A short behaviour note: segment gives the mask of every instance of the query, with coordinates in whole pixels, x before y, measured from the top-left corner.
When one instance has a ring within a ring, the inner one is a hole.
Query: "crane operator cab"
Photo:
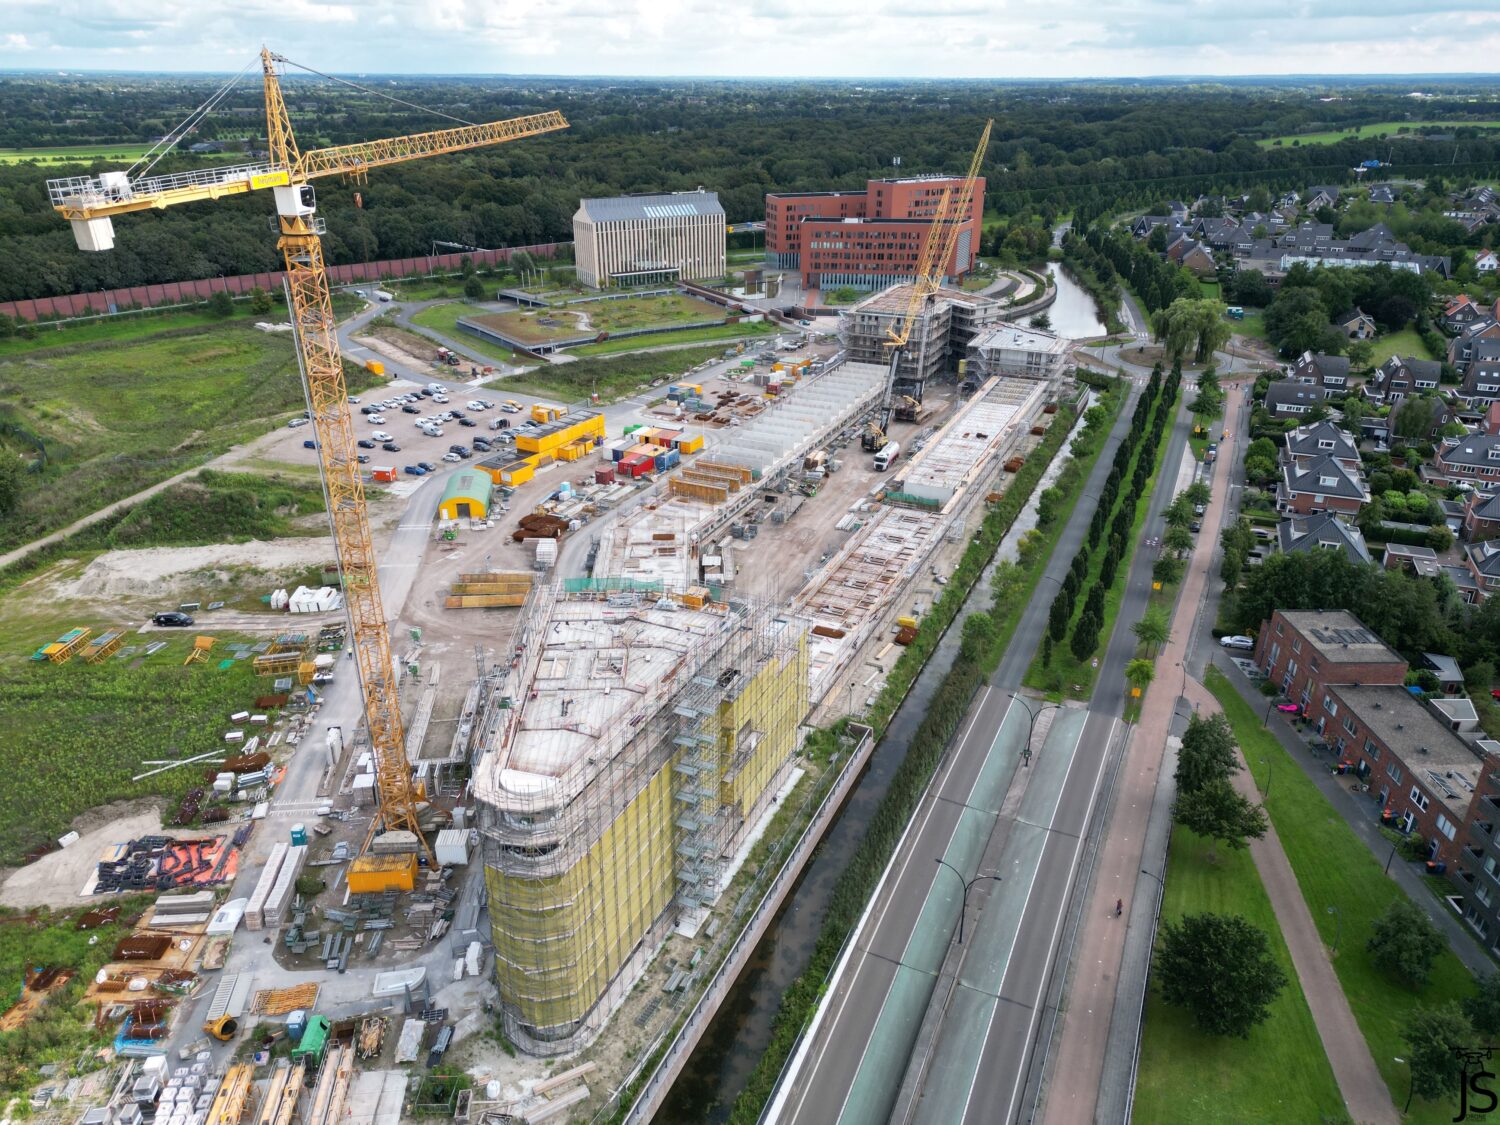
[[[314,214],[316,210],[315,192],[312,186],[307,184],[278,186],[273,189],[278,215],[287,218],[306,218]]]

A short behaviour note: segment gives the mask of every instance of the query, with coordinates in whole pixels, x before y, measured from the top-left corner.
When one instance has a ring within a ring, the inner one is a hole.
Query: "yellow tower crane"
[[[399,829],[414,832],[431,861],[431,853],[417,826],[417,797],[406,756],[397,692],[398,684],[379,587],[377,570],[321,242],[324,221],[317,217],[312,179],[334,175],[359,177],[373,168],[520,139],[566,128],[569,123],[556,111],[507,120],[299,152],[282,92],[279,68],[289,61],[264,49],[261,54],[269,144],[266,162],[133,179],[126,171],[48,181],[53,208],[71,223],[79,248],[90,252],[113,248],[112,216],[268,189],[274,192],[299,362],[308,393],[335,543],[342,575],[376,768],[379,806],[373,831]]]
[[[978,173],[987,150],[993,124],[993,119],[987,121],[964,179],[958,187],[945,186],[924,240],[904,311],[887,329],[886,347],[892,352],[878,428],[867,430],[865,448],[883,443],[890,424],[896,397],[897,373],[911,334],[919,317],[926,312],[931,299],[941,287],[943,276],[957,249],[960,234],[972,208]],[[903,395],[908,414],[920,417],[920,378],[917,382],[918,395]]]

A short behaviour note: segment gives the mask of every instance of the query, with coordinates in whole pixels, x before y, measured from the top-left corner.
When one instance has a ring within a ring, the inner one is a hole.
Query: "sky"
[[[1500,8],[1490,0],[975,0],[752,0],[744,5],[708,0],[364,0],[354,3],[295,0],[7,0],[0,35],[0,68],[237,72],[262,46],[321,70],[349,74],[538,74],[648,76],[1053,78],[1182,75],[1494,73],[1500,53]]]

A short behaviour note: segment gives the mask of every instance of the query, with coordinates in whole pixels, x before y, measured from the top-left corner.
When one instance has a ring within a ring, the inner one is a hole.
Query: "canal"
[[[1101,336],[1106,333],[1106,327],[1100,318],[1097,307],[1091,295],[1077,283],[1060,263],[1052,262],[1047,265],[1047,273],[1056,285],[1057,295],[1055,302],[1046,312],[1050,319],[1051,330],[1059,335],[1076,340]]]

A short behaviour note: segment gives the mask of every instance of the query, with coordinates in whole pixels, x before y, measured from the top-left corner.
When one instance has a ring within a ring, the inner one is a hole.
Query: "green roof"
[[[450,479],[439,504],[444,503],[450,500],[477,499],[488,507],[492,495],[493,481],[489,474],[473,471],[465,471],[454,474]]]

